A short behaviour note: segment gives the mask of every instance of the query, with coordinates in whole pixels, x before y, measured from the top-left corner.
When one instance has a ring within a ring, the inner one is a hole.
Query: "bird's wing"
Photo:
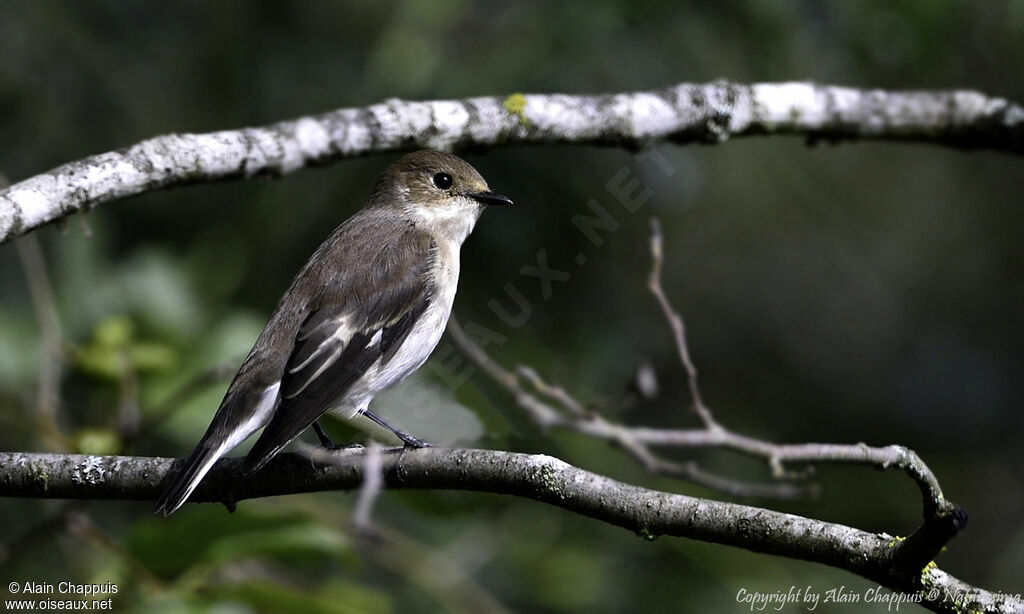
[[[397,240],[379,247],[378,256],[347,264],[350,268],[331,279],[318,306],[310,310],[298,332],[281,381],[280,404],[246,458],[246,473],[254,472],[331,407],[379,359],[383,365],[391,360],[431,301],[434,291],[429,271],[436,256],[437,246],[429,235],[411,229]]]

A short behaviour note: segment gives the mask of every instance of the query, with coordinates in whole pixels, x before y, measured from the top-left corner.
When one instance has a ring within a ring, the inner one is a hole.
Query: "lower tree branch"
[[[478,97],[460,100],[408,101],[394,99],[366,107],[341,109],[262,126],[200,134],[169,134],[152,138],[128,147],[70,162],[0,191],[0,243],[58,219],[108,201],[158,189],[200,182],[280,174],[345,158],[419,148],[452,149],[519,144],[564,143],[636,147],[654,141],[721,143],[736,137],[776,134],[801,135],[812,141],[874,140],[915,141],[965,148],[986,148],[1019,154],[1024,153],[1024,109],[1017,103],[971,91],[885,91],[821,85],[807,82],[743,84],[721,81],[703,84],[683,83],[657,90],[594,95],[538,94]]]
[[[744,548],[751,551],[821,563],[861,575],[938,612],[959,612],[968,609],[989,612],[1020,612],[1024,607],[1021,597],[974,588],[929,564],[917,569],[906,566],[913,541],[765,509],[645,489],[582,470],[550,456],[467,449],[426,448],[415,450],[391,449],[382,451],[381,463],[385,489],[444,489],[489,492],[533,499],[634,531],[642,537],[675,536]],[[0,453],[0,496],[69,499],[152,500],[159,494],[161,483],[178,461],[166,458],[15,453]],[[281,454],[252,479],[242,478],[242,458],[221,459],[196,491],[191,500],[223,502],[230,507],[243,499],[305,492],[356,489],[363,483],[365,465],[362,452],[343,451],[337,454],[315,449],[310,455]]]

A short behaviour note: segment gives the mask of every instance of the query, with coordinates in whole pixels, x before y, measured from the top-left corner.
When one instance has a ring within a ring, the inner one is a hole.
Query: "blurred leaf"
[[[88,239],[76,234],[62,242],[55,268],[55,285],[62,290],[58,294],[63,322],[69,336],[81,335],[83,327],[92,326],[94,322],[113,313],[126,315],[149,331],[176,340],[189,338],[202,326],[205,309],[178,259],[159,247],[144,245],[125,259],[111,260],[106,253],[108,237],[103,224],[96,224],[94,236]]]
[[[129,318],[123,315],[114,315],[103,320],[94,328],[89,342],[74,353],[74,363],[85,372],[98,378],[119,381],[123,376],[127,361],[123,351],[131,341],[134,331],[134,326]]]
[[[190,337],[202,323],[203,311],[188,279],[184,275],[180,264],[162,249],[147,248],[134,257],[119,270],[120,296],[128,301],[133,311],[146,323],[172,338]]]
[[[570,547],[563,547],[549,553],[538,561],[538,565],[533,568],[534,581],[540,584],[539,589],[540,593],[546,596],[547,602],[554,607],[574,610],[599,608],[602,602],[606,597],[609,586],[607,570],[601,557],[587,550]]]
[[[166,590],[143,600],[142,607],[134,611],[143,611],[149,614],[241,614],[245,609],[225,607],[221,604],[211,603],[197,596],[180,591]]]
[[[266,317],[245,312],[233,312],[218,321],[189,347],[185,348],[179,363],[182,367],[167,372],[164,376],[155,379],[142,391],[143,405],[148,408],[163,402],[188,382],[214,365],[240,363],[266,323]],[[183,441],[194,442],[202,435],[219,403],[229,380],[230,376],[201,391],[176,408],[160,429]]]
[[[269,583],[265,581],[254,581],[242,583],[223,585],[216,591],[220,594],[242,602],[254,608],[258,612],[272,614],[281,613],[312,614],[387,613],[392,611],[390,599],[386,593],[352,583],[339,582],[326,585],[318,590],[311,591],[276,583]]]
[[[348,551],[348,543],[336,529],[296,519],[293,524],[272,527],[220,538],[208,551],[210,561],[229,562],[243,556],[261,555],[280,561],[289,561],[298,563],[306,561],[313,555],[340,556]]]
[[[135,326],[131,319],[124,315],[116,315],[107,318],[95,327],[90,342],[77,350],[74,357],[75,363],[85,372],[100,378],[118,381],[124,377],[128,368],[133,372],[160,371],[172,368],[177,362],[177,353],[170,345],[155,342],[135,341]]]
[[[98,346],[88,346],[75,353],[74,359],[75,363],[82,371],[98,378],[116,382],[120,380],[124,371],[125,361],[121,352]]]
[[[118,454],[123,448],[121,439],[117,432],[109,429],[91,428],[87,428],[77,431],[73,438],[75,449],[81,454],[104,455]]]
[[[129,317],[122,315],[114,315],[101,322],[95,329],[93,335],[93,339],[96,345],[105,348],[117,349],[127,346],[133,337],[134,331],[134,325]]]
[[[169,369],[177,365],[178,354],[170,345],[148,342],[139,342],[129,347],[129,355],[131,363],[136,371],[160,371]]]
[[[173,577],[196,565],[227,563],[249,555],[309,564],[325,557],[348,560],[348,546],[340,534],[322,525],[306,514],[298,513],[271,514],[254,512],[245,505],[231,515],[218,505],[188,506],[169,519],[147,518],[136,523],[127,539],[127,547],[152,573],[165,577]]]

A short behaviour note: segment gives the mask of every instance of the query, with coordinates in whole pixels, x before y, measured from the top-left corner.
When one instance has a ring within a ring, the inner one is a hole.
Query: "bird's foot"
[[[332,442],[328,444],[321,444],[321,448],[325,450],[331,451],[354,450],[358,450],[364,448],[364,444],[358,443],[340,444],[338,443]]]
[[[361,413],[374,422],[390,431],[403,442],[406,449],[410,448],[414,449],[418,448],[431,447],[431,444],[423,441],[403,431],[392,426],[371,411],[367,409]]]
[[[429,443],[401,431],[395,431],[395,435],[403,441],[405,448],[411,448],[416,449],[421,448],[432,447],[432,444]]]
[[[329,451],[360,449],[364,447],[363,445],[358,443],[342,444],[336,443],[325,431],[320,425],[319,422],[314,422],[313,426],[319,440],[322,448]]]

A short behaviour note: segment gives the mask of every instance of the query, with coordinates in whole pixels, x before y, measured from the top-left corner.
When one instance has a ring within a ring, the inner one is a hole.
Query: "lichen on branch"
[[[237,177],[274,176],[339,159],[419,148],[448,150],[518,144],[567,143],[635,147],[656,141],[719,143],[738,137],[775,134],[802,135],[810,141],[875,140],[915,141],[965,148],[984,148],[1024,154],[1024,109],[1017,103],[971,91],[894,91],[857,89],[798,82],[742,84],[721,81],[704,84],[683,83],[657,90],[590,95],[548,94],[515,94],[454,100],[410,101],[393,99],[365,107],[340,109],[263,126],[201,134],[170,134],[151,138],[128,147],[68,163],[0,190],[0,244],[45,224],[105,202],[161,188]]]
[[[937,598],[921,604],[938,612],[957,612],[965,608],[994,612],[1019,612],[1024,604],[1017,596],[989,592],[964,583],[930,564],[926,569],[908,569],[901,564],[902,549],[912,542],[837,524],[761,508],[652,490],[624,483],[576,467],[550,456],[485,450],[430,448],[413,450],[394,448],[380,452],[384,488],[465,490],[525,497],[631,530],[647,540],[660,536],[682,537],[825,564],[859,574],[893,590],[911,594],[938,589]],[[163,481],[180,461],[166,458],[15,453],[0,453],[0,496],[68,499],[155,500]],[[221,459],[195,492],[191,500],[223,502],[230,507],[243,500],[258,497],[331,490],[354,490],[364,482],[363,452],[314,450],[301,454],[281,454],[255,476],[244,478],[241,458]],[[944,595],[960,595],[959,603],[946,599]]]

